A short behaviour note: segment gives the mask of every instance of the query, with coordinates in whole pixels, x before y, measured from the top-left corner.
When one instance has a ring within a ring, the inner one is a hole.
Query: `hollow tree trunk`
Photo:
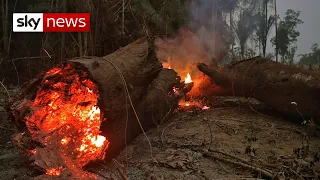
[[[198,64],[198,69],[210,77],[215,84],[215,91],[211,91],[211,96],[216,95],[220,96],[231,95],[251,97],[261,101],[265,103],[274,109],[287,115],[291,115],[302,118],[301,113],[305,119],[313,118],[317,124],[320,124],[320,113],[319,109],[320,105],[320,72],[310,71],[291,66],[284,65],[261,57],[256,57],[251,59],[236,62],[219,69],[214,69],[210,68],[204,64]],[[296,102],[297,106],[291,103]]]
[[[102,122],[100,129],[102,133],[108,140],[111,143],[106,151],[106,160],[110,160],[125,147],[126,142],[128,144],[137,136],[142,132],[139,124],[132,107],[128,98],[126,101],[126,90],[117,68],[125,80],[133,106],[142,125],[145,130],[166,120],[177,106],[179,101],[191,88],[180,83],[180,79],[175,71],[168,69],[163,69],[161,64],[156,58],[155,54],[150,47],[148,42],[144,37],[120,49],[113,53],[103,57],[89,57],[70,60],[67,63],[75,64],[78,70],[85,70],[91,78],[100,88],[100,94],[99,107],[103,109],[105,121]],[[8,110],[12,118],[19,128],[21,132],[26,131],[25,122],[26,108],[22,107],[26,101],[33,101],[39,85],[43,81],[44,75],[40,76],[27,84],[23,87],[20,95],[9,104]],[[180,89],[179,93],[173,93],[173,87]]]

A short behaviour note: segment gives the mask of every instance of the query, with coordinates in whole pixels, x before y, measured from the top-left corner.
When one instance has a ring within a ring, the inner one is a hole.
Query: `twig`
[[[122,168],[125,166],[123,165],[115,159],[113,157],[112,161],[113,159],[113,162]]]
[[[218,153],[229,157],[233,159],[235,159],[239,161],[245,163],[249,163],[247,161],[243,159],[230,154],[227,154],[227,153],[216,150],[208,149],[208,151],[214,153]]]
[[[297,173],[297,172],[292,169],[288,167],[288,169],[302,180],[304,180],[304,178]]]
[[[302,114],[295,105],[293,105],[298,113],[299,113],[303,120],[306,121],[303,115]]]
[[[125,0],[122,0],[122,33],[124,36],[125,33],[125,29],[124,31],[125,27],[125,21],[124,23],[125,19]]]
[[[218,123],[218,121],[211,121],[222,130],[225,132],[223,133],[229,134],[227,135],[232,136],[231,133],[230,134],[227,130],[223,129],[226,128],[226,127]],[[234,130],[233,129],[233,131],[234,131]]]
[[[9,37],[8,46],[7,52],[9,55],[11,45],[12,35],[12,28],[13,28],[11,25],[11,29]],[[15,12],[16,7],[17,3],[17,0],[16,0],[14,4],[13,12]]]
[[[126,106],[126,117],[125,132],[125,146],[126,148],[125,147],[126,155],[126,167],[128,167],[128,156],[127,141],[127,132],[128,124],[129,116],[128,101],[128,95],[125,91],[124,95],[125,93],[125,98],[126,98],[125,102]]]
[[[49,58],[52,58],[46,49],[43,48],[44,52],[48,55]]]
[[[0,83],[6,92],[9,99],[11,99],[11,97],[7,89],[1,81],[0,82]]]
[[[213,142],[213,137],[212,130],[210,125],[211,124],[206,121],[207,120],[202,119],[207,125],[209,127],[210,135],[210,143],[208,149],[210,149]]]
[[[128,178],[121,172],[119,168],[117,168],[117,170],[120,175],[122,179],[123,180],[128,180]]]
[[[215,161],[227,172],[231,172],[225,168],[220,162],[221,161],[217,160]]]
[[[71,33],[69,32],[70,35],[74,41],[78,48],[80,47],[77,41]]]
[[[245,97],[244,89],[243,85],[245,80],[245,77],[247,73],[251,67],[257,60],[258,59],[255,59],[246,70],[242,78],[241,86],[243,95]]]
[[[164,92],[164,97],[169,108],[169,110],[163,118],[160,123],[160,126],[163,122],[172,111],[172,109],[166,97],[165,93]]]
[[[21,57],[12,59],[12,61],[20,60],[33,59],[37,59],[46,58],[49,56],[34,56],[32,57]],[[50,57],[51,58],[53,55],[50,56]]]
[[[16,67],[14,63],[14,59],[12,59],[12,63],[16,72],[17,77],[18,85],[20,85],[20,80],[18,72]]]
[[[177,122],[173,122],[171,123],[163,129],[161,136],[161,141],[163,145],[164,142],[163,137],[166,129],[172,125],[176,123],[183,122],[185,121],[175,121]]]
[[[249,106],[251,110],[262,116],[267,117],[272,117],[261,113],[256,110],[248,103]]]
[[[198,150],[203,153],[205,155],[217,160],[222,161],[236,165],[241,166],[243,167],[254,171],[270,178],[274,177],[273,176],[271,173],[265,170],[258,167],[241,162],[237,162],[235,161],[222,158],[219,157],[207,151],[201,150],[202,149]]]
[[[109,179],[109,178],[102,174],[97,170],[93,168],[88,169],[93,173],[107,180]]]

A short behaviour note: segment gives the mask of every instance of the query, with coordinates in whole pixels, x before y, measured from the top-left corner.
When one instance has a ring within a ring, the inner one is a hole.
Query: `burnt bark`
[[[295,67],[282,64],[260,57],[256,57],[251,59],[236,62],[217,69],[210,68],[204,64],[198,64],[198,69],[211,78],[212,82],[214,82],[215,91],[211,91],[210,96],[236,96],[251,97],[261,101],[268,105],[275,110],[285,115],[289,115],[291,117],[296,117],[302,121],[304,119],[308,120],[312,118],[318,124],[320,124],[320,113],[319,109],[320,105],[320,73],[315,71],[310,71]],[[297,103],[297,107],[293,102]]]
[[[76,69],[86,71],[94,82],[99,85],[99,89],[101,97],[99,101],[100,108],[103,109],[103,118],[107,118],[103,122],[101,126],[102,135],[106,136],[110,143],[109,147],[106,151],[106,160],[110,160],[116,155],[137,136],[142,132],[141,128],[135,115],[137,115],[144,130],[161,123],[167,119],[178,105],[179,100],[192,88],[185,89],[185,85],[180,83],[180,79],[174,70],[163,69],[162,63],[158,61],[152,48],[146,38],[142,38],[120,49],[113,53],[103,57],[86,57],[70,60],[65,63],[75,64]],[[24,119],[26,113],[24,108],[21,106],[25,100],[32,101],[35,97],[39,85],[45,76],[39,74],[39,77],[24,85],[20,95],[13,100],[8,106],[8,110],[11,115],[11,119],[19,126],[20,131],[26,131]],[[173,87],[180,88],[181,92],[178,94],[173,92]],[[128,99],[126,89],[128,89],[130,96],[130,100]],[[123,84],[122,75],[127,84]]]

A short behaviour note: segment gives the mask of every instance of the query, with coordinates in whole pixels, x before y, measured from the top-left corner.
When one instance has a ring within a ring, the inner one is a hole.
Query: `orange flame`
[[[91,81],[86,72],[76,71],[74,64],[67,64],[60,67],[55,67],[48,71],[42,82],[34,100],[31,105],[30,109],[32,113],[25,117],[27,127],[31,134],[33,139],[41,143],[46,146],[55,146],[56,149],[61,149],[62,153],[60,158],[67,157],[73,162],[75,167],[83,167],[91,161],[104,157],[105,148],[108,148],[109,142],[106,137],[99,135],[100,131],[100,126],[102,121],[100,108],[97,106],[99,95],[98,86]],[[49,175],[59,175],[64,168],[57,165],[50,168],[46,168]],[[54,143],[58,140],[59,143]]]
[[[186,78],[185,79],[185,83],[189,83],[193,82],[191,77],[190,73],[188,73]]]
[[[57,168],[53,168],[49,170],[46,170],[46,174],[48,175],[55,176],[59,176],[60,175],[62,170],[63,170],[63,167],[59,167]]]

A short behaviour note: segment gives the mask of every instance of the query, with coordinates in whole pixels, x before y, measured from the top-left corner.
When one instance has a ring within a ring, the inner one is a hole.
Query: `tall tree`
[[[8,31],[8,12],[9,4],[8,0],[2,0],[2,5],[1,3],[2,9],[2,27],[3,25],[2,29],[3,35],[2,33],[3,46],[4,52],[8,53],[8,46],[9,42]]]
[[[316,43],[311,46],[311,53],[303,54],[298,55],[301,57],[300,60],[300,64],[309,65],[320,64],[320,49],[319,44]]]
[[[286,58],[288,61],[288,65],[293,65],[294,63],[294,58],[296,54],[297,46],[293,46],[291,47],[290,47],[286,56]],[[285,63],[287,62],[283,62],[281,63]]]
[[[229,19],[230,29],[232,33],[234,30],[234,12],[237,7],[239,3],[239,0],[218,0],[220,6],[224,12],[229,14]],[[231,40],[231,49],[232,57],[234,57],[234,38],[232,35]]]
[[[257,25],[256,33],[258,37],[260,44],[261,42],[262,47],[262,51],[264,58],[266,55],[266,50],[268,37],[270,33],[270,31],[272,27],[273,26],[275,21],[275,17],[273,16],[269,16],[269,19],[268,17],[266,22],[266,16],[264,14],[260,14],[256,17],[258,18]]]
[[[297,42],[297,37],[301,34],[296,29],[298,25],[303,23],[303,21],[299,18],[300,14],[300,11],[295,11],[291,9],[287,10],[286,14],[283,20],[280,21],[279,26],[277,30],[277,39],[273,38],[272,37],[271,43],[272,41],[273,46],[276,45],[278,46],[279,54],[280,54],[282,59],[281,61],[284,62],[289,52],[289,48],[294,46],[293,45]]]
[[[278,21],[277,6],[277,0],[274,0],[275,16],[275,41],[276,39],[275,43],[276,42],[275,46],[276,62],[278,62],[278,46],[277,44],[278,40],[277,42],[278,36],[278,30],[277,32],[278,28]]]
[[[236,23],[235,28],[235,34],[240,46],[241,59],[242,58],[244,58],[246,47],[247,42],[248,40],[253,34],[256,28],[256,15],[252,14],[252,12],[248,10],[243,10],[245,11],[241,12],[239,21]]]
[[[262,51],[264,58],[266,55],[266,50],[268,37],[270,33],[270,31],[275,22],[275,16],[271,15],[268,15],[268,11],[269,11],[268,7],[271,1],[269,0],[262,0],[261,7],[259,7],[260,10],[257,16],[257,25],[256,34],[262,47]]]

